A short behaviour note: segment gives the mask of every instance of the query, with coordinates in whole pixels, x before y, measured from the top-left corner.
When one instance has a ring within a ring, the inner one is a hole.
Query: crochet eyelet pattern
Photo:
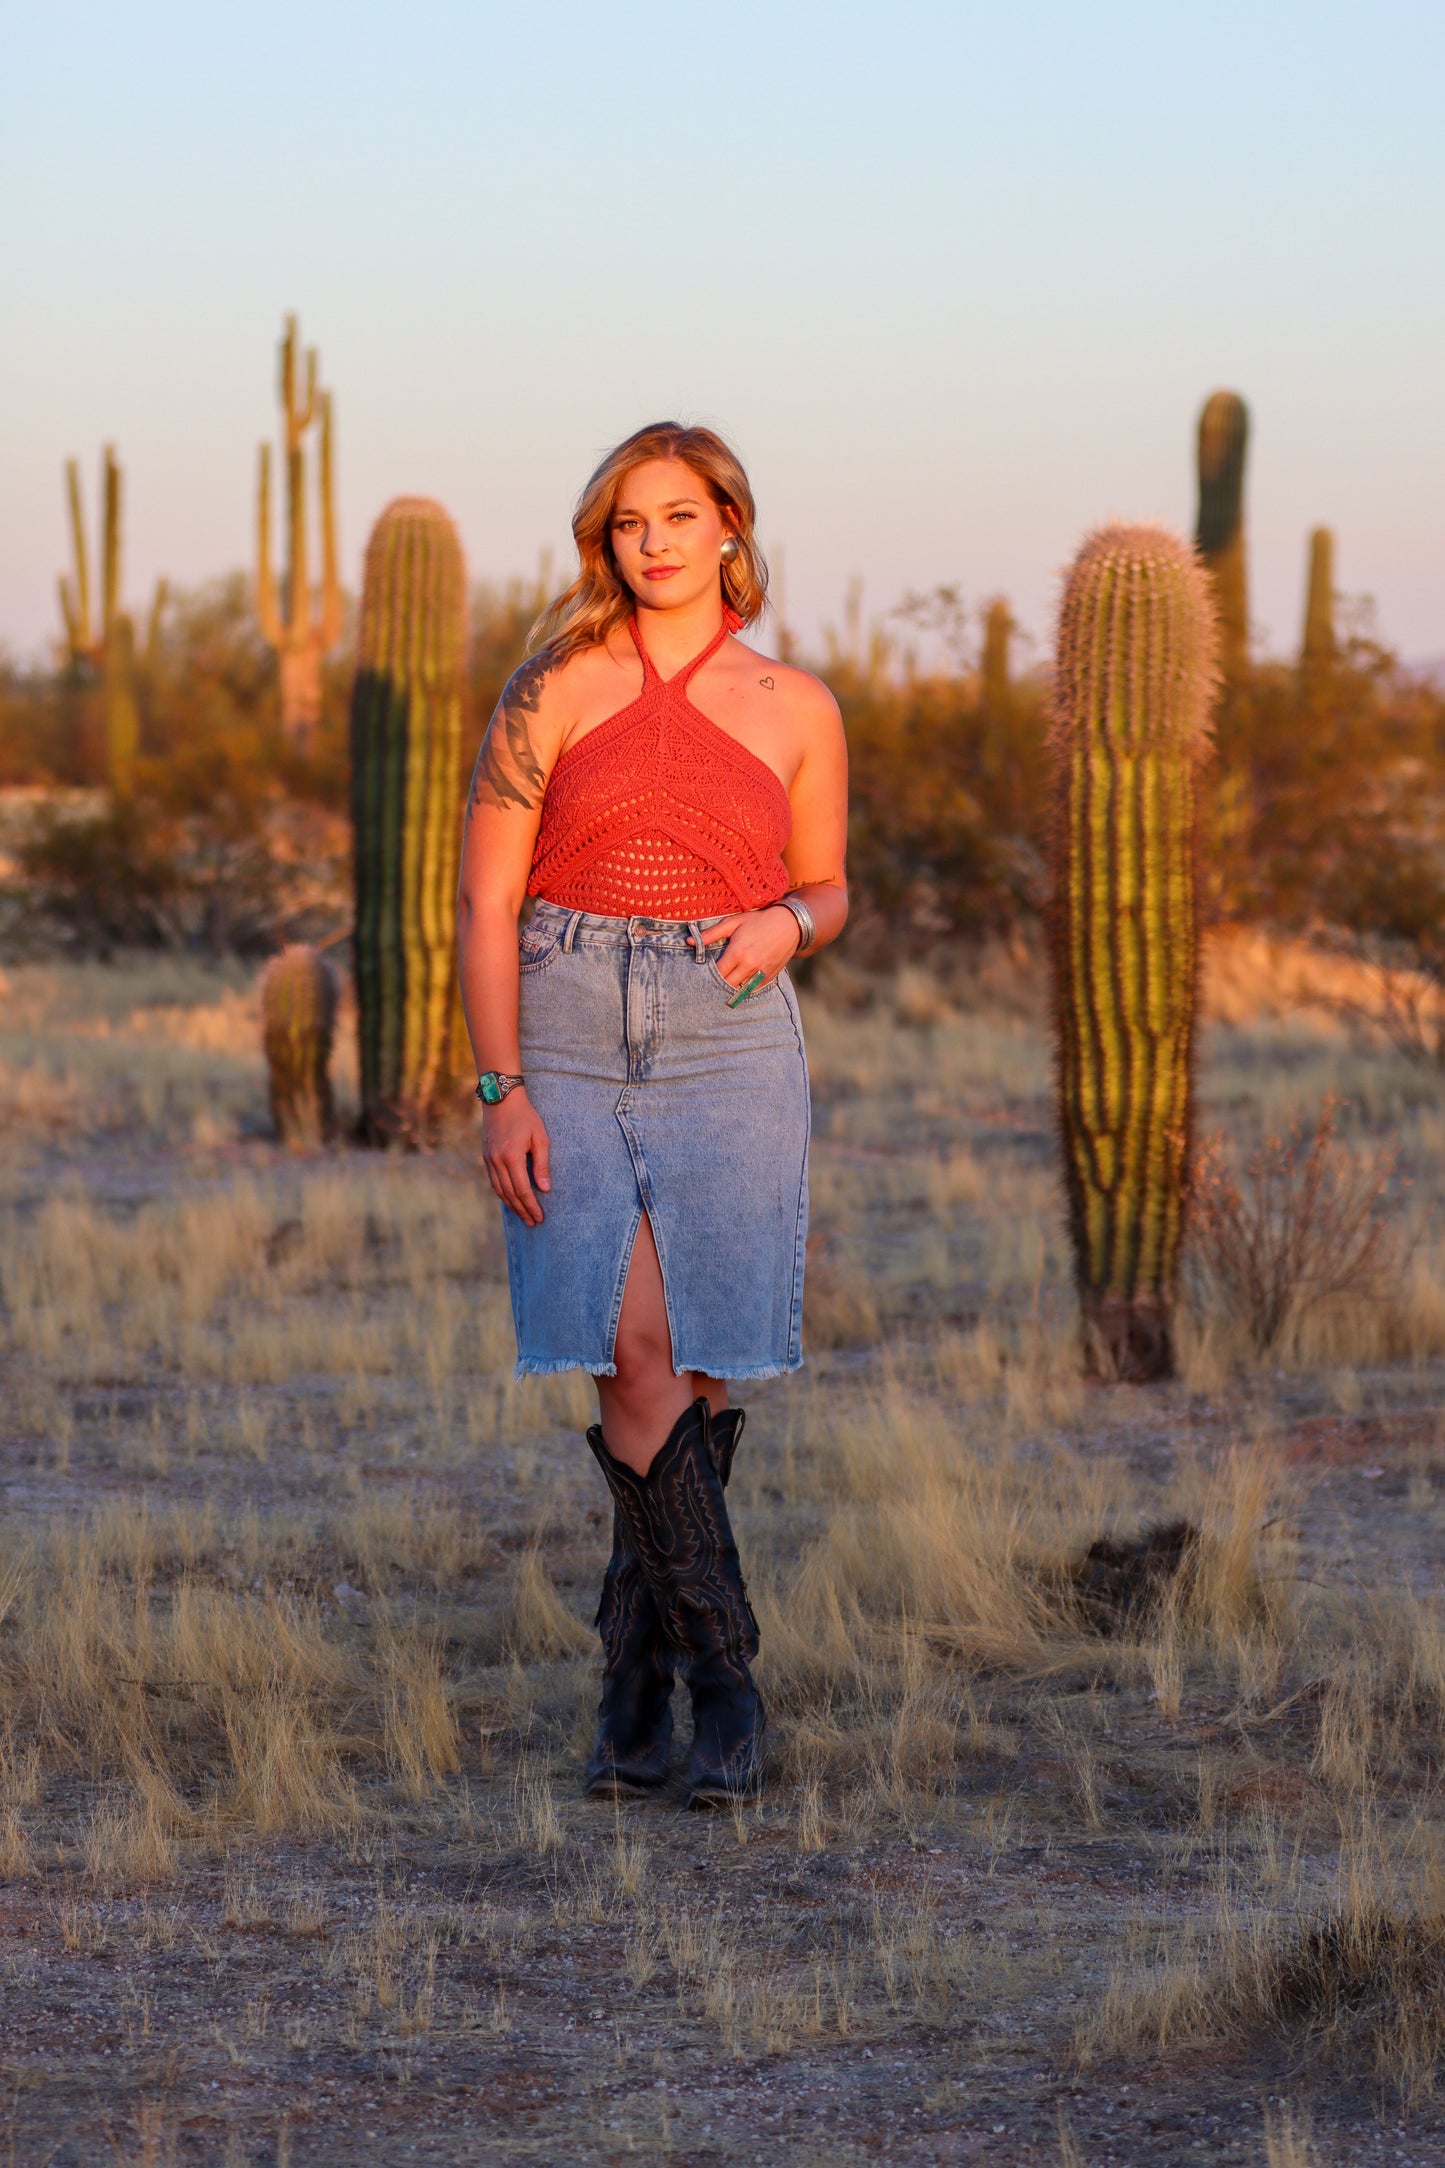
[[[594,729],[558,760],[548,785],[527,891],[565,908],[605,915],[687,920],[758,907],[778,900],[792,885],[781,855],[792,833],[791,811],[784,785],[767,765],[696,708],[686,696],[691,679],[742,621],[728,610],[716,639],[679,671],[663,681],[649,658],[635,617],[630,628],[645,671],[639,698]]]

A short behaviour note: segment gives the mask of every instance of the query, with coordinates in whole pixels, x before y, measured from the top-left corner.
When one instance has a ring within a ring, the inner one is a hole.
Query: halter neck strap
[[[663,679],[657,671],[643,641],[638,615],[635,611],[628,623],[643,664],[645,688],[653,683],[665,688],[685,689],[697,670],[715,654],[727,638],[741,627],[742,620],[731,607],[724,605],[722,626],[705,648],[667,679]]]

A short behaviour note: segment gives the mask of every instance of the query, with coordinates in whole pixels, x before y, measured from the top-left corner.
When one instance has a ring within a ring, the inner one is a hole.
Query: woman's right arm
[[[458,900],[458,952],[461,999],[478,1070],[520,1074],[518,928],[547,782],[563,737],[555,694],[556,668],[542,655],[523,664],[510,680],[489,723],[474,770],[465,819]],[[528,1225],[540,1224],[543,1214],[536,1192],[550,1188],[548,1134],[523,1085],[483,1113],[483,1159],[493,1191]]]

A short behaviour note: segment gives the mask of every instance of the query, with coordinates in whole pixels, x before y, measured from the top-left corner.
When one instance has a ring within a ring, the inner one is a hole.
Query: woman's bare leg
[[[649,1218],[644,1211],[630,1261],[615,1343],[616,1376],[596,1378],[602,1431],[610,1454],[643,1475],[679,1417],[701,1393],[709,1399],[714,1415],[727,1405],[726,1383],[692,1372],[675,1376],[661,1267]]]

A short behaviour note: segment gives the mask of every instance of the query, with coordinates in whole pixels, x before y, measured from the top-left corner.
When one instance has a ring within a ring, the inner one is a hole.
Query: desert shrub
[[[1212,830],[1206,847],[1204,871],[1218,904],[1228,916],[1302,927],[1324,923],[1430,945],[1445,919],[1445,690],[1409,672],[1363,628],[1355,630],[1327,675],[1307,680],[1288,664],[1266,663],[1229,691],[1217,710]]]
[[[71,948],[102,956],[119,947],[177,948],[264,955],[288,939],[333,932],[346,916],[337,837],[323,832],[312,837],[312,853],[302,860],[306,811],[276,795],[269,803],[239,803],[220,797],[204,812],[177,812],[164,795],[145,792],[89,810],[41,807],[16,851],[34,911],[44,915]],[[333,859],[329,883],[324,861]]]
[[[1383,1296],[1397,1277],[1401,1261],[1399,1237],[1384,1210],[1392,1163],[1386,1155],[1363,1163],[1342,1150],[1336,1136],[1339,1102],[1330,1100],[1311,1134],[1298,1124],[1288,1139],[1268,1138],[1246,1161],[1242,1185],[1229,1165],[1219,1138],[1207,1140],[1197,1154],[1193,1186],[1191,1241],[1194,1261],[1207,1293],[1245,1331],[1256,1354],[1265,1354],[1291,1342],[1305,1316],[1320,1305],[1346,1297],[1373,1299]]]
[[[1045,816],[1045,689],[1037,678],[1022,679],[994,701],[987,700],[976,672],[957,670],[924,676],[897,669],[889,642],[876,637],[866,662],[842,654],[835,643],[820,672],[839,701],[848,739],[851,772],[850,877],[855,903],[854,946],[863,951],[882,942],[896,956],[900,931],[916,945],[944,936],[998,930],[1038,911],[1043,893],[1041,840]]]

